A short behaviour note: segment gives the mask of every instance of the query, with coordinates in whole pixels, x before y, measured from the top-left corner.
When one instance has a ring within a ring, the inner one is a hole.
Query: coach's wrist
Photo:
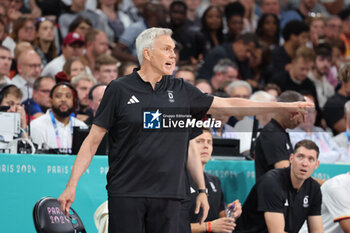
[[[198,189],[198,193],[200,194],[204,194],[208,195],[208,189],[206,188],[204,189]]]

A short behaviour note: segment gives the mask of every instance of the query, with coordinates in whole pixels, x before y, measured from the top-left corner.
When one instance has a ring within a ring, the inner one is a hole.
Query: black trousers
[[[109,233],[178,233],[180,209],[181,209],[181,200],[176,199],[158,198],[149,198],[127,197],[108,197],[109,221]]]

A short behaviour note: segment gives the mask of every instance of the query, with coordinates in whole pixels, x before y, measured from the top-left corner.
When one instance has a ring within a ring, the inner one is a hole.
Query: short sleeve
[[[268,166],[272,166],[276,163],[280,161],[287,160],[289,160],[290,153],[288,149],[287,148],[287,143],[285,140],[281,140],[282,133],[280,132],[267,132],[265,133],[261,133],[260,136],[260,145],[264,153]],[[292,145],[288,145],[289,148]]]
[[[282,187],[279,187],[278,182],[277,184],[276,179],[271,179],[271,177],[265,175],[264,179],[260,179],[260,181],[257,185],[257,191],[258,195],[257,199],[258,201],[257,206],[257,210],[263,212],[274,212],[283,213],[284,204],[285,200],[282,190]]]
[[[314,196],[313,201],[310,207],[310,209],[308,215],[309,216],[314,216],[321,215],[321,214],[322,196],[319,184],[315,181],[314,182],[314,186],[313,190]]]
[[[109,130],[116,121],[117,116],[118,104],[119,102],[117,96],[118,96],[118,92],[117,83],[113,80],[107,87],[95,116],[93,123],[94,124]]]

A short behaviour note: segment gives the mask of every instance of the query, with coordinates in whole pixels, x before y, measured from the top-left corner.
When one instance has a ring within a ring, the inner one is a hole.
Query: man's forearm
[[[198,188],[199,189],[205,189],[205,183],[203,169],[200,158],[200,155],[195,146],[191,146],[190,144],[188,154],[187,168],[191,176]],[[189,144],[194,143],[192,142]]]

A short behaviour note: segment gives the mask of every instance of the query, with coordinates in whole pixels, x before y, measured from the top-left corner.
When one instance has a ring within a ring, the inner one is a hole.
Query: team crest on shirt
[[[167,90],[168,94],[168,99],[170,103],[174,103],[175,101],[173,93],[173,91],[169,90]]]
[[[309,207],[309,197],[310,196],[306,195],[303,200],[303,207],[305,208]]]
[[[213,192],[217,192],[217,190],[214,184],[215,183],[209,182],[211,187],[213,191]]]

